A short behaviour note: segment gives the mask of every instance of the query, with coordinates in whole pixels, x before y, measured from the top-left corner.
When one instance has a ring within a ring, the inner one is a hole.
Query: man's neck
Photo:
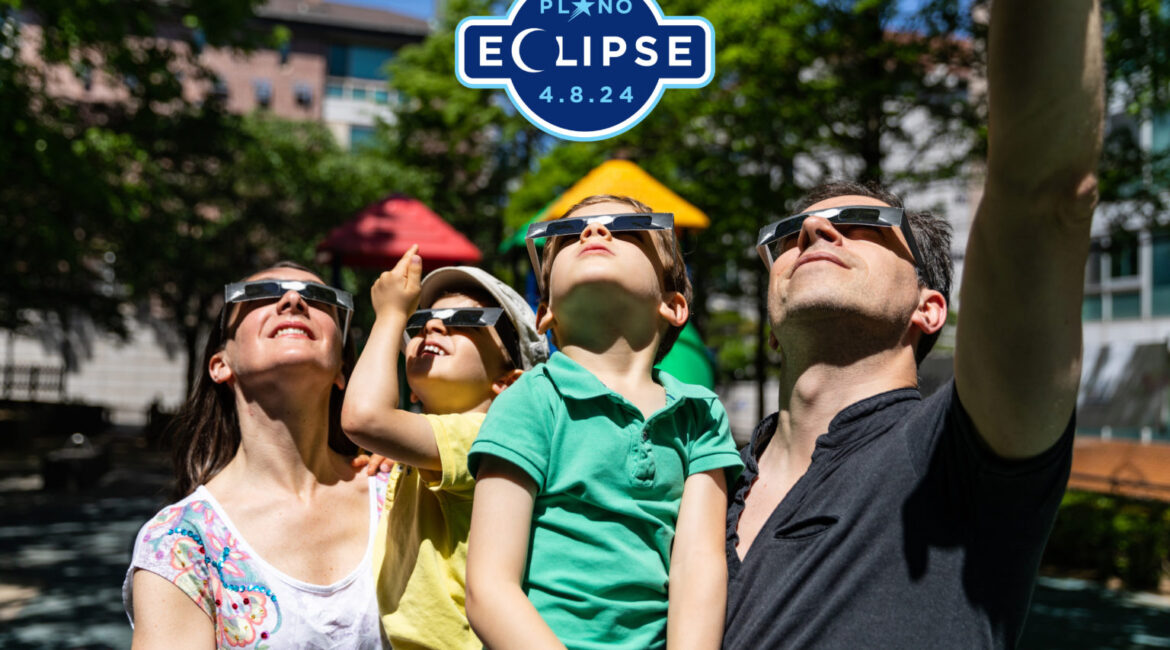
[[[843,364],[840,358],[829,360],[793,359],[787,354],[781,368],[780,405],[776,427],[771,439],[758,458],[758,475],[749,492],[737,529],[739,536],[736,552],[743,558],[767,519],[811,465],[817,439],[828,431],[830,423],[843,409],[856,402],[887,391],[916,385],[916,368],[911,347],[870,353]],[[804,346],[804,350],[814,350],[816,346]]]
[[[807,469],[818,437],[827,432],[832,419],[849,405],[877,394],[900,388],[917,386],[917,372],[911,349],[903,347],[872,354],[843,365],[810,359],[800,364],[792,363],[786,358],[781,367],[779,413],[776,430],[760,461],[763,473],[765,463],[797,468]]]

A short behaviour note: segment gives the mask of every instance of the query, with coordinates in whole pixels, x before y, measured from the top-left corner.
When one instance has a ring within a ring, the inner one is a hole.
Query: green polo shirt
[[[685,479],[693,474],[725,467],[730,484],[743,467],[730,434],[726,413],[714,393],[702,387],[679,382],[665,372],[655,371],[654,379],[666,389],[666,405],[647,419],[640,410],[563,353],[555,353],[547,363],[536,366],[495,399],[468,456],[473,476],[484,454],[510,461],[533,479],[537,487],[524,589],[531,602],[556,635],[570,648],[664,648],[670,552]]]

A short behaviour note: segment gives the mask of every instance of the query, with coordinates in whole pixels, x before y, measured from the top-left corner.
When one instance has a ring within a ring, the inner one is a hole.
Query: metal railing
[[[1161,493],[1170,496],[1170,484],[1153,482],[1142,479],[1130,479],[1079,472],[1071,472],[1069,481],[1079,481],[1083,483],[1102,483],[1108,486],[1110,493],[1121,492],[1128,488]]]
[[[65,394],[65,368],[61,366],[15,365],[0,366],[0,397],[7,399],[20,399],[34,401],[42,397],[53,398],[58,401],[63,401]]]

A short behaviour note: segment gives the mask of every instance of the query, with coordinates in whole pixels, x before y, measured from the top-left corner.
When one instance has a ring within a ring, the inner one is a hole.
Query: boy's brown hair
[[[673,232],[654,230],[649,233],[663,267],[661,284],[664,295],[675,292],[681,294],[689,305],[692,299],[692,288],[683,259]],[[649,206],[631,197],[606,194],[591,195],[577,203],[564,213],[561,218],[569,217],[576,211],[587,206],[610,202],[625,204],[631,207],[633,213],[649,213],[654,212]],[[556,253],[556,247],[552,245],[551,239],[546,242],[542,255],[541,274],[541,302],[548,305],[550,297],[550,277],[553,259]],[[683,326],[671,326],[663,335],[657,350],[654,361],[658,363],[664,358],[680,335]]]

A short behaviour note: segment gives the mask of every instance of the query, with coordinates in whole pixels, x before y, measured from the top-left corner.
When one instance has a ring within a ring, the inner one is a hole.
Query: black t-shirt
[[[761,423],[743,453],[746,468],[731,496],[726,542],[729,582],[724,647],[729,649],[790,648],[1014,648],[1023,624],[1040,558],[1068,479],[1071,460],[1073,423],[1052,448],[1035,458],[1015,462],[999,458],[981,441],[958,398],[952,381],[925,401],[915,389],[895,390],[865,399],[840,411],[817,441],[810,467],[771,514],[741,562],[736,551],[737,525],[749,486],[758,473],[757,459],[775,432],[775,413]]]

